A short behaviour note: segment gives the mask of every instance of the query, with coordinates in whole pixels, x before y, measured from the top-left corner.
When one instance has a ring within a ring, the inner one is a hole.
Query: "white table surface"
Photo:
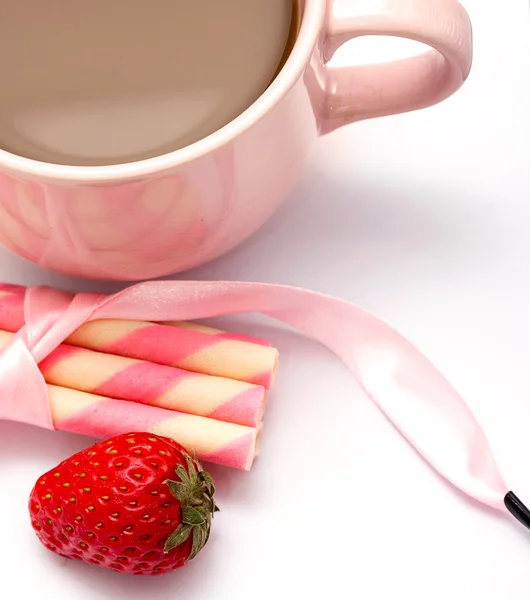
[[[308,287],[359,303],[393,324],[419,346],[443,371],[463,394],[486,430],[511,488],[530,503],[530,234],[530,31],[528,0],[464,0],[475,24],[475,64],[467,86],[448,102],[423,112],[356,124],[319,141],[303,179],[278,215],[254,238],[229,255],[189,274],[190,278],[260,280]],[[368,600],[394,597],[412,600],[527,598],[530,588],[530,534],[509,519],[473,504],[434,474],[358,389],[345,368],[325,350],[306,339],[254,323],[244,330],[269,335],[282,351],[281,372],[270,405],[260,458],[251,475],[216,469],[221,509],[212,541],[202,556],[178,573],[158,578],[129,578],[55,557],[39,545],[29,525],[26,507],[28,493],[37,476],[88,443],[85,438],[0,422],[0,554],[2,598],[46,600],[126,598],[130,600],[225,600],[335,597]],[[29,284],[46,283],[78,290],[116,290],[118,285],[90,283],[49,273],[0,251],[0,280]]]

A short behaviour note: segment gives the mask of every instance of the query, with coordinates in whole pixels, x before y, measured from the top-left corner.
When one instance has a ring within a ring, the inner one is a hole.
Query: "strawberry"
[[[61,556],[84,561],[124,573],[143,575],[162,574],[181,567],[196,556],[208,541],[212,517],[217,509],[214,502],[214,486],[211,478],[180,444],[170,439],[148,433],[129,433],[97,444],[73,456],[39,478],[30,496],[29,507],[32,524],[41,542],[49,549]]]

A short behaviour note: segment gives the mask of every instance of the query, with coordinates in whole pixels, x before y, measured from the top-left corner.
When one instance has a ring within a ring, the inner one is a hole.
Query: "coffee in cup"
[[[0,97],[0,148],[24,157],[50,163],[84,166],[107,165],[141,160],[173,151],[202,139],[228,123],[245,110],[263,93],[288,55],[295,38],[299,20],[298,0],[89,0],[4,0],[0,23],[0,72],[2,76],[2,93]]]

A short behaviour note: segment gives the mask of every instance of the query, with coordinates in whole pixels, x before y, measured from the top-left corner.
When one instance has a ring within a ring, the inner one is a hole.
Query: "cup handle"
[[[458,0],[329,0],[326,35],[323,51],[324,64],[328,62],[339,47],[347,41],[361,36],[376,35],[407,38],[429,45],[431,49],[417,56],[386,63],[335,68],[325,64],[325,89],[326,97],[319,131],[324,134],[344,125],[361,120],[420,109],[440,102],[452,94],[463,84],[469,73],[472,60],[472,31],[469,16]]]

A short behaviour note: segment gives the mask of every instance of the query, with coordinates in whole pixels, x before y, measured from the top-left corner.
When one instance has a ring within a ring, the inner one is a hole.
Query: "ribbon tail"
[[[505,510],[504,500],[508,489],[496,464],[488,441],[481,427],[461,397],[436,368],[411,344],[384,322],[359,308],[352,305],[333,306],[322,299],[324,306],[315,314],[314,310],[271,311],[267,314],[320,341],[341,358],[365,392],[378,406],[405,438],[434,469],[452,484],[470,497],[496,509]]]

